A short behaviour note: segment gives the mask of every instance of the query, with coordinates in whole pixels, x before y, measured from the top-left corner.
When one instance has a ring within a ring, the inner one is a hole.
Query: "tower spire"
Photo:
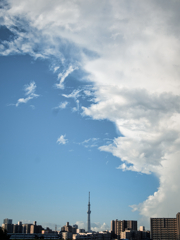
[[[90,212],[90,191],[89,194],[89,200],[88,205],[87,218],[87,232],[91,232],[91,228],[90,219],[91,210]]]

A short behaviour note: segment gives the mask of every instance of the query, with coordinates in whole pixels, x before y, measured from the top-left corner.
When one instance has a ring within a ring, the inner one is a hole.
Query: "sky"
[[[111,0],[89,1],[76,0],[72,1],[54,0],[1,0],[0,5],[0,156],[0,212],[1,222],[6,218],[13,219],[13,223],[20,221],[27,224],[35,221],[43,226],[55,229],[56,224],[59,230],[67,221],[72,225],[76,223],[81,228],[87,228],[87,215],[88,193],[91,192],[91,226],[94,231],[110,230],[110,221],[115,219],[124,220],[138,220],[138,226],[144,225],[148,230],[150,217],[174,217],[179,210],[180,182],[179,170],[180,166],[180,48],[180,2],[176,0],[142,1]]]

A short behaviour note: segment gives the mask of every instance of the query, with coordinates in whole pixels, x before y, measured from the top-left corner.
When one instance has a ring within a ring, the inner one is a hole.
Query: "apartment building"
[[[151,237],[152,240],[180,240],[180,212],[176,214],[176,218],[150,218]]]

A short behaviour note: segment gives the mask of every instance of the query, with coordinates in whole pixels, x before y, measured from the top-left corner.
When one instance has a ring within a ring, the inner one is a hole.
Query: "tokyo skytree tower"
[[[90,209],[90,191],[89,194],[89,200],[88,205],[87,218],[87,232],[91,232],[91,228],[90,217],[91,212]]]

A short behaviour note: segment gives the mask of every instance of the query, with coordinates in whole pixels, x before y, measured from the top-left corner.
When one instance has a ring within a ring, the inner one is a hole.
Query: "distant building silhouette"
[[[62,239],[67,240],[68,239],[72,239],[72,232],[62,232]]]
[[[3,220],[2,228],[8,232],[8,233],[12,233],[13,232],[13,228],[12,219],[9,219],[7,218]]]
[[[140,226],[139,229],[139,231],[145,231],[145,227],[144,226]]]
[[[126,230],[133,230],[137,231],[137,221],[131,220],[121,220],[115,219],[117,220],[112,220],[111,223],[111,227],[112,237],[115,238],[121,238],[121,233],[125,231]]]
[[[43,229],[41,225],[37,225],[35,220],[32,226],[31,224],[30,231],[31,234],[37,233],[41,233]]]
[[[64,232],[69,232],[73,234],[75,234],[78,228],[78,225],[74,224],[76,225],[73,225],[73,228],[70,224],[69,226],[69,222],[67,222],[66,225],[65,224],[62,228],[61,226],[61,231]]]
[[[9,219],[7,218],[3,220],[3,223],[6,224],[12,224],[12,219]]]
[[[12,219],[4,219],[2,226],[3,229],[7,230],[8,233],[19,233],[28,234],[41,233],[43,228],[42,227],[41,225],[36,225],[36,221],[35,220],[33,224],[22,224],[21,220],[20,222],[19,220],[18,224],[12,224]]]

